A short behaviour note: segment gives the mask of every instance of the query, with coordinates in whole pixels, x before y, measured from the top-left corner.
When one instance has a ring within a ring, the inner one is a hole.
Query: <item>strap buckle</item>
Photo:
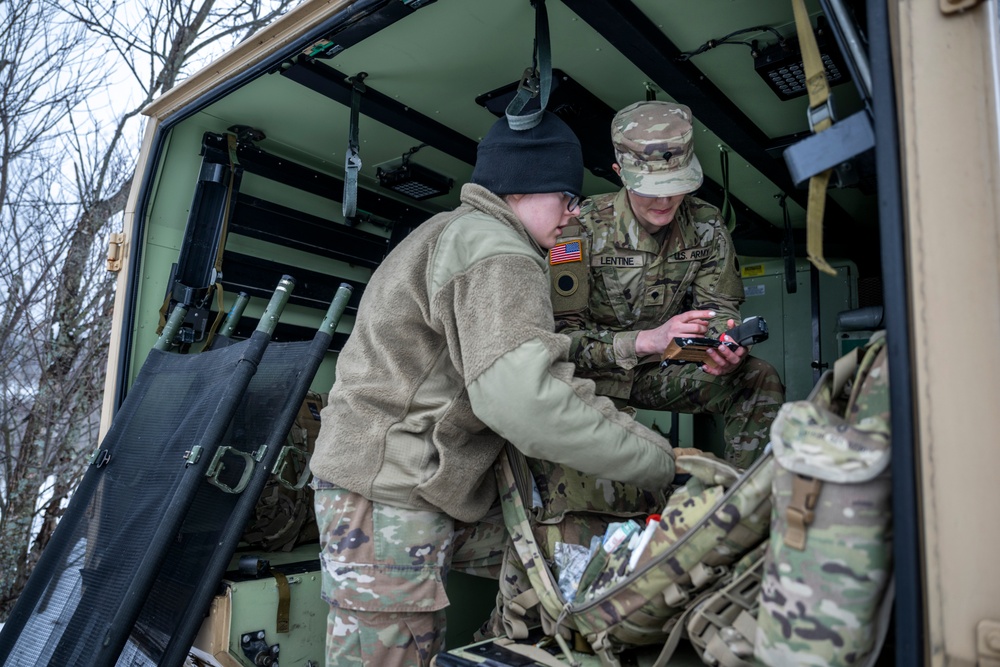
[[[523,72],[518,85],[518,91],[525,90],[533,97],[538,95],[540,88],[540,78],[536,67],[528,67]]]
[[[784,537],[784,542],[788,547],[798,550],[804,550],[806,541],[806,529],[813,522],[819,494],[822,487],[822,481],[816,478],[796,474],[792,481],[792,495],[789,505],[786,510],[786,517],[787,525]]]
[[[833,96],[831,92],[827,97],[824,103],[819,106],[807,108],[807,115],[810,131],[815,133],[826,129],[836,121],[836,117],[833,106]],[[825,122],[827,123],[818,130],[816,128]]]

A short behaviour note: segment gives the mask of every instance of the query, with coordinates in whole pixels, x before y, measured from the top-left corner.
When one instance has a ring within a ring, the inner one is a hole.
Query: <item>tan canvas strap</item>
[[[505,525],[510,533],[515,550],[527,573],[529,582],[537,595],[541,610],[554,619],[561,618],[564,608],[564,601],[552,576],[545,564],[545,559],[536,541],[525,509],[524,500],[525,496],[530,499],[530,490],[519,490],[518,477],[515,473],[515,465],[520,470],[522,478],[530,473],[523,455],[509,444],[498,458],[496,470]]]
[[[716,664],[722,667],[754,667],[755,663],[746,661],[738,656],[720,634],[716,634],[710,639],[706,649],[706,653],[716,660]]]
[[[668,587],[664,588],[663,595],[664,600],[669,607],[681,607],[686,605],[690,598],[689,593],[677,583],[673,582]]]
[[[856,374],[859,379],[854,385],[851,390],[851,394],[847,403],[847,414],[850,414],[850,409],[857,401],[862,385],[864,384],[863,379],[867,376],[879,355],[886,342],[884,335],[878,335],[873,337],[865,349],[864,355],[859,363],[859,367]]]
[[[809,111],[810,125],[814,134],[828,129],[832,124],[833,118],[828,81],[804,0],[792,0],[793,12],[795,17],[796,29],[803,58],[803,66],[809,99]],[[817,269],[831,275],[836,275],[836,270],[825,260],[823,251],[822,228],[827,186],[833,169],[828,169],[810,178],[807,208],[807,248],[808,258]]]
[[[858,348],[835,360],[833,368],[833,381],[831,399],[834,399],[841,394],[844,387],[849,379],[855,376],[859,365],[858,358]]]
[[[733,626],[741,635],[752,643],[755,641],[757,627],[756,618],[749,612],[743,609],[733,623]]]
[[[722,627],[719,632],[710,638],[705,649],[705,656],[715,661],[714,663],[726,667],[752,667],[756,664],[752,658],[756,633],[756,620],[751,613],[742,609],[730,626]],[[752,657],[748,662],[740,654]],[[737,652],[734,647],[741,649]]]
[[[690,569],[689,574],[694,589],[698,590],[716,581],[725,575],[729,570],[725,567],[712,567],[700,562]]]
[[[529,629],[525,619],[528,610],[540,604],[534,589],[529,589],[511,599],[503,601],[501,614],[506,636],[515,639],[523,639],[528,637]]]
[[[594,653],[599,658],[602,667],[621,667],[621,665],[607,631],[600,631],[590,643]]]
[[[666,667],[676,651],[680,641],[685,635],[685,631],[690,617],[704,600],[714,593],[714,590],[708,590],[700,595],[687,607],[683,613],[668,620],[667,625],[671,624],[667,638],[660,653],[652,667]]]
[[[822,481],[816,478],[795,474],[792,480],[792,497],[786,512],[786,518],[787,524],[783,542],[789,547],[798,550],[804,550],[806,542],[807,529],[815,517],[815,511],[822,486]]]

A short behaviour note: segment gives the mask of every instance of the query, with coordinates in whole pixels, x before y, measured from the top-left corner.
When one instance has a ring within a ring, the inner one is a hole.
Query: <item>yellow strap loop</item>
[[[811,23],[803,0],[792,0],[793,11],[802,56],[811,116],[829,104],[830,98],[829,86]],[[822,232],[826,193],[832,170],[829,169],[810,178],[807,208],[807,252],[809,261],[819,270],[831,275],[836,275],[837,271],[824,259]],[[827,113],[811,125],[813,133],[818,133],[832,126],[832,114]]]

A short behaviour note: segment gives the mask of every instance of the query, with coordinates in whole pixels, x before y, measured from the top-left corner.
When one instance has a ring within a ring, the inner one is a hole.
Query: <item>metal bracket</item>
[[[810,132],[817,133],[816,126],[825,120],[829,120],[832,126],[836,121],[836,115],[833,106],[833,95],[828,93],[825,103],[815,108],[811,107],[807,108],[807,116]]]
[[[308,453],[292,445],[285,445],[280,452],[273,468],[272,472],[282,486],[295,491],[300,490],[306,486],[311,479],[312,475],[308,465],[309,461]],[[302,472],[294,483],[288,481],[284,475],[287,468],[293,463],[289,460],[297,457],[300,459]]]
[[[848,161],[874,147],[875,139],[871,121],[866,111],[860,111],[830,126],[827,130],[810,136],[785,149],[783,155],[791,177],[796,186],[802,186],[813,176]]]
[[[94,465],[97,469],[105,465],[110,461],[111,455],[110,451],[98,447],[90,456],[88,460],[88,465]]]
[[[125,237],[125,233],[111,233],[109,237],[109,242],[107,256],[107,270],[110,272],[117,272],[121,270],[123,252],[123,248]]]
[[[253,665],[261,667],[277,667],[278,663],[278,656],[280,651],[279,644],[275,644],[270,646],[266,643],[264,630],[241,634],[241,649],[245,655]]]
[[[203,450],[204,449],[200,446],[195,445],[191,450],[184,452],[185,464],[186,466],[195,464],[199,460]]]
[[[241,493],[246,487],[252,475],[256,462],[251,454],[229,446],[221,446],[217,450],[205,474],[209,482],[225,492],[235,494]],[[219,480],[219,474],[226,468],[222,462],[224,455],[231,453],[244,460],[244,468],[240,479],[234,487],[230,487]]]
[[[540,79],[536,68],[532,67],[528,67],[523,72],[518,85],[518,90],[526,90],[532,98],[538,95],[540,88]]]

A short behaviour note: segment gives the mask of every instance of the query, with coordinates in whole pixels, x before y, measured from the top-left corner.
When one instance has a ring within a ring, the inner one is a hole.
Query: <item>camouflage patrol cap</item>
[[[645,101],[632,104],[618,112],[612,122],[612,139],[624,186],[642,196],[664,197],[694,192],[703,182],[703,173],[693,148],[693,129],[691,112],[688,106],[664,101]]]

